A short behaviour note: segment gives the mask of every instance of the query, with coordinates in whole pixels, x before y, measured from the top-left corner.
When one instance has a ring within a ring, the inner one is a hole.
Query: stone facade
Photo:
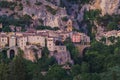
[[[25,50],[25,48],[27,45],[27,37],[25,36],[20,36],[22,37],[18,37],[17,40],[18,47],[19,47],[23,50]]]
[[[4,34],[0,34],[0,48],[4,48],[7,44],[8,46],[8,37]]]
[[[37,35],[29,35],[28,38],[28,43],[32,44],[39,45],[43,47],[45,46],[45,37],[44,37]]]
[[[69,37],[71,38],[74,33],[76,33],[82,35],[83,37],[80,36],[80,39],[84,40],[88,42],[89,38],[89,36],[87,40],[87,36],[85,34],[74,32],[59,31],[58,29],[58,31],[44,30],[39,31],[41,30],[37,31],[33,31],[35,32],[28,31],[24,32],[16,32],[4,33],[0,33],[0,48],[11,48],[8,51],[8,56],[10,57],[11,53],[13,57],[13,54],[17,55],[15,54],[17,54],[16,50],[19,48],[24,51],[24,57],[29,60],[33,61],[37,60],[36,59],[35,55],[38,55],[38,58],[41,58],[42,54],[41,56],[41,51],[44,46],[45,48],[45,43],[47,47],[51,54],[50,55],[55,57],[57,60],[59,64],[66,64],[67,62],[72,63],[72,61],[69,53],[66,48],[66,47],[63,43],[64,40]],[[56,53],[58,54],[53,54]]]
[[[9,37],[9,47],[15,47],[17,43],[16,40],[16,36],[13,35]]]
[[[71,39],[73,43],[80,43],[86,45],[86,44],[90,44],[90,37],[89,37],[85,34],[84,33],[74,32],[72,35]]]

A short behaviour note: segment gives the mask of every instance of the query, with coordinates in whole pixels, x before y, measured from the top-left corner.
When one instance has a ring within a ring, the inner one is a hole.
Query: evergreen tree
[[[16,56],[14,60],[10,63],[10,80],[27,80],[26,66],[25,65],[24,60],[21,54],[18,54],[18,56]]]

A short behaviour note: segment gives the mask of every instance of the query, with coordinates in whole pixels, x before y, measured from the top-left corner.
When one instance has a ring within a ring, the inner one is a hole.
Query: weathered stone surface
[[[64,8],[57,8],[57,11],[55,15],[52,14],[48,11],[47,11],[45,6],[43,5],[41,6],[25,6],[23,9],[23,15],[28,14],[29,15],[34,19],[39,19],[43,20],[43,24],[46,26],[57,27],[61,27],[59,26],[63,25],[61,18],[67,16],[66,11]]]
[[[37,46],[29,45],[31,46],[27,46],[27,47],[24,53],[25,53],[24,56],[25,58],[32,61],[32,62],[36,61],[36,55],[38,59],[42,57],[41,48],[40,50]]]
[[[95,0],[94,7],[98,9],[101,9],[102,13],[102,15],[108,14],[112,15],[113,14],[120,14],[120,9],[119,8],[120,4],[120,0]]]

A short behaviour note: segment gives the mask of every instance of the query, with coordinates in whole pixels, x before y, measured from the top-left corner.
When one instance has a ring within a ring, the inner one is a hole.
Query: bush
[[[42,3],[40,2],[36,2],[35,5],[42,5]]]
[[[68,21],[68,19],[66,15],[65,17],[60,18],[63,20],[61,21]]]
[[[101,17],[99,17],[96,19],[98,24],[101,26],[105,26],[104,27],[107,31],[112,30],[118,30],[118,27],[120,19],[119,17],[120,15],[105,15]]]
[[[46,6],[47,11],[54,15],[57,13],[57,10],[54,9],[47,5]]]
[[[109,22],[107,26],[107,30],[117,30],[118,28],[117,23],[115,22]]]
[[[17,6],[17,3],[13,2],[1,1],[0,2],[0,8],[11,8],[9,9],[14,10],[15,6]]]
[[[60,29],[57,27],[51,28],[53,27],[48,26],[44,26],[40,25],[42,26],[37,26],[36,29],[39,30],[43,30],[47,29],[50,30],[54,30],[55,31]]]

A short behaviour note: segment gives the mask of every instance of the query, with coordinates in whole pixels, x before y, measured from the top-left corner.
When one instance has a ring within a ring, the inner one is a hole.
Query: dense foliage
[[[57,10],[52,8],[53,7],[51,7],[47,5],[46,6],[47,11],[54,15],[57,13]]]
[[[51,28],[53,27],[48,26],[44,26],[40,25],[41,26],[37,26],[36,29],[39,30],[46,30],[44,29],[51,30],[55,30],[55,31],[60,29],[57,27]]]
[[[1,1],[0,2],[0,8],[11,8],[9,9],[14,10],[15,6],[17,6],[17,3],[15,2]]]
[[[23,51],[19,51],[19,54],[12,60],[7,58],[6,53],[6,49],[0,53],[0,79],[3,80],[41,80],[41,79],[44,80],[119,80],[120,76],[120,70],[119,72],[120,66],[120,49],[119,51],[120,46],[120,42],[119,38],[118,41],[116,44],[108,46],[96,41],[94,41],[91,43],[91,47],[87,50],[86,51],[82,58],[78,54],[78,50],[70,40],[69,38],[63,43],[66,44],[68,50],[69,50],[73,60],[74,60],[74,65],[71,65],[71,69],[70,70],[66,70],[61,67],[63,66],[58,65],[54,57],[48,57],[49,52],[47,48],[45,47],[42,52],[44,54],[42,58],[37,60],[37,62],[34,62],[28,61],[22,58]]]
[[[22,30],[25,30],[25,26],[27,26],[31,24],[31,22],[32,18],[28,15],[24,15],[21,17],[18,18],[20,19],[15,19],[13,16],[14,14],[10,16],[9,17],[5,15],[1,16],[0,17],[0,23],[4,24],[3,25],[3,31],[6,32],[10,32],[10,27],[9,26],[11,25],[18,26],[22,27]]]

